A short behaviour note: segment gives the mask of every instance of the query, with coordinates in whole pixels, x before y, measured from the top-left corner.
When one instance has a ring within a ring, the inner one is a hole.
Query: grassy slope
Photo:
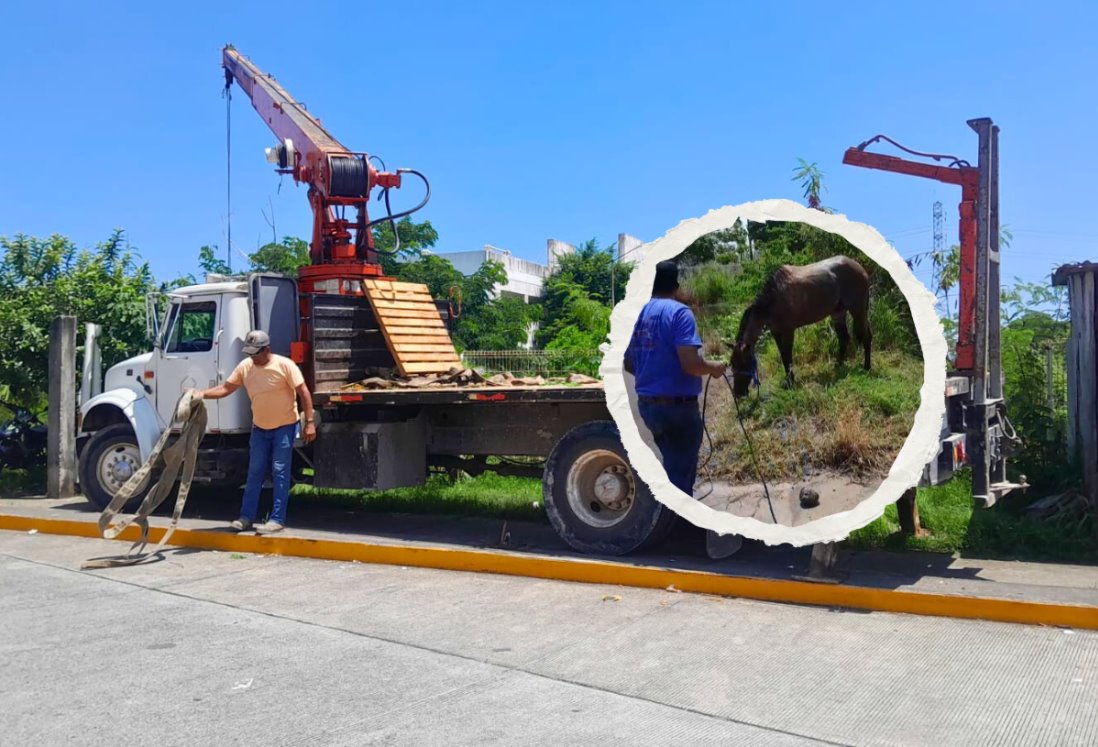
[[[772,345],[765,347],[760,358],[762,397],[753,394],[740,409],[767,478],[800,477],[805,453],[814,469],[824,468],[859,477],[886,473],[908,436],[919,401],[923,373],[921,360],[893,351],[875,353],[873,369],[867,372],[855,360],[850,360],[841,372],[827,354],[811,356],[807,351],[793,361],[798,384],[792,388],[784,387],[784,369]],[[758,480],[727,386],[715,381],[710,384],[707,418],[716,451],[710,465],[716,475],[733,479]]]

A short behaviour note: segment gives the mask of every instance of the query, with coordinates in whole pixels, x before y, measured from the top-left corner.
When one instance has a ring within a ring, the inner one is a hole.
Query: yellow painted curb
[[[631,565],[597,560],[546,557],[505,552],[377,544],[286,536],[266,536],[179,529],[171,537],[171,546],[226,551],[500,574],[553,580],[659,589],[672,587],[679,591],[795,604],[1098,630],[1098,607],[1022,601],[794,581],[731,576],[700,571]],[[0,514],[0,529],[95,538],[101,538],[97,525],[91,522]],[[131,526],[116,539],[133,543],[141,536],[137,527]],[[149,544],[157,543],[165,531],[163,527],[151,527]]]

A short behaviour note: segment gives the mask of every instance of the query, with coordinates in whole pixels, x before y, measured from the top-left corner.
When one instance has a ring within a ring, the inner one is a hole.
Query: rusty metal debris
[[[433,374],[408,377],[369,377],[359,381],[346,384],[339,388],[344,391],[357,391],[387,389],[408,389],[464,387],[532,387],[573,385],[571,386],[588,386],[602,384],[598,379],[578,373],[565,377],[517,377],[508,371],[487,377],[472,369],[454,367],[444,374]]]

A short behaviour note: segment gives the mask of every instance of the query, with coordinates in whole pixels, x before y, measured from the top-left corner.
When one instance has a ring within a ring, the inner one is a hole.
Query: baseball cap
[[[270,340],[269,336],[266,332],[259,330],[253,330],[248,333],[244,341],[244,352],[249,355],[254,355],[270,345]]]

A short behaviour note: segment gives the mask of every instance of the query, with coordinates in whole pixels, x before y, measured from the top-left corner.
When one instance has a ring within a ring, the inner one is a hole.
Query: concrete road
[[[83,559],[123,552],[128,544],[0,531],[0,694],[0,744],[545,745],[596,744],[1092,745],[1098,741],[1098,633],[883,614],[861,614],[655,591],[415,569],[197,551],[170,551],[161,562],[138,567],[80,572]]]

